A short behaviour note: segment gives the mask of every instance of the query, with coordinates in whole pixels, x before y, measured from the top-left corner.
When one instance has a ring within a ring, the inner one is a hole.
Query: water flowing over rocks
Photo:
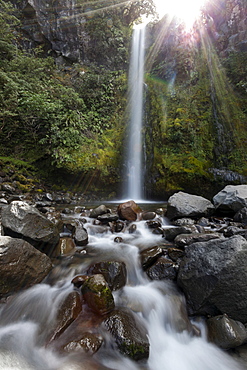
[[[22,296],[30,297],[27,312],[28,317],[34,318],[37,305],[41,304],[43,290],[51,293],[50,304],[45,295],[41,306],[44,312],[36,322],[42,322],[42,340],[45,346],[77,363],[79,357],[91,368],[99,359],[122,356],[129,361],[148,363],[149,368],[156,369],[152,352],[154,336],[152,330],[156,331],[154,317],[162,310],[159,326],[166,328],[166,333],[179,333],[186,336],[187,341],[205,338],[223,349],[238,351],[239,356],[244,357],[245,353],[247,313],[247,293],[246,289],[247,267],[247,235],[244,223],[234,221],[231,210],[222,217],[217,215],[217,211],[211,202],[199,199],[203,206],[197,206],[198,198],[184,192],[176,197],[182,201],[177,204],[178,213],[162,211],[143,211],[133,200],[109,208],[104,205],[90,209],[83,207],[70,207],[70,212],[56,211],[50,205],[45,214],[41,214],[36,208],[22,201],[14,201],[2,207],[3,232],[11,218],[17,230],[29,230],[32,236],[31,226],[37,218],[45,219],[55,225],[55,236],[59,229],[59,239],[50,258],[24,240],[7,236],[0,237],[11,255],[1,254],[5,282],[13,284],[11,289],[2,291],[2,298],[9,297],[0,318],[8,322],[22,317],[25,310],[24,300],[21,309],[12,314],[12,306],[18,303]],[[233,367],[226,365],[222,370],[243,369],[234,362]],[[206,333],[197,322],[198,315],[206,324]],[[83,231],[85,243],[80,241],[76,233]],[[28,251],[23,262],[19,257],[27,247]],[[103,361],[100,368],[110,369],[109,363]],[[140,369],[131,363],[126,368]],[[15,298],[15,292],[20,290],[24,292]],[[36,238],[40,239],[38,233],[42,229],[36,228]],[[37,302],[31,306],[32,295]],[[33,285],[34,290],[29,292],[28,287]],[[173,204],[174,196],[167,204]],[[51,308],[45,313],[46,305]],[[14,206],[15,212],[8,211]],[[45,322],[50,323],[45,329]]]

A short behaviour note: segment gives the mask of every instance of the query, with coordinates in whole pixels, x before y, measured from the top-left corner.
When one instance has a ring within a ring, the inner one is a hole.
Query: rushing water
[[[151,246],[158,245],[163,241],[160,235],[154,235],[145,225],[144,221],[136,222],[137,231],[134,235],[124,232],[116,234],[124,239],[121,244],[113,241],[116,235],[108,231],[98,233],[98,226],[94,226],[89,218],[84,226],[89,232],[89,243],[85,248],[85,254],[77,260],[72,257],[64,257],[61,266],[56,266],[46,281],[31,288],[11,298],[7,304],[2,305],[0,315],[0,369],[5,370],[11,369],[20,370],[89,370],[93,369],[136,370],[146,369],[151,370],[238,370],[243,368],[222,350],[207,342],[203,323],[195,323],[201,333],[200,337],[190,334],[192,326],[186,314],[184,298],[173,283],[165,281],[150,281],[142,270],[139,257],[139,252]],[[122,288],[114,292],[115,306],[122,306],[130,308],[147,329],[150,345],[150,356],[146,363],[137,363],[121,355],[114,348],[109,337],[104,336],[104,343],[96,354],[92,356],[78,353],[63,355],[46,345],[47,336],[54,321],[58,308],[66,295],[74,289],[71,280],[77,274],[84,273],[90,264],[105,260],[125,261],[127,269],[127,284]],[[168,227],[166,220],[162,217],[163,227]]]
[[[140,25],[134,28],[133,32],[132,41],[131,56],[129,74],[129,97],[130,115],[129,132],[127,150],[127,191],[126,198],[138,200],[143,199],[143,154],[142,149],[143,141],[142,136],[143,114],[143,100],[144,78],[144,63],[145,29],[145,25]]]

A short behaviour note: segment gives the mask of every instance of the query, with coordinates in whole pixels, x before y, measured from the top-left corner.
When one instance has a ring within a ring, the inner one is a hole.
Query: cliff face
[[[85,63],[94,63],[104,65],[112,69],[122,68],[127,59],[125,47],[128,42],[123,25],[119,20],[121,18],[114,7],[106,5],[112,1],[104,3],[104,8],[99,8],[92,9],[88,7],[86,2],[77,0],[55,0],[51,1],[41,0],[24,0],[20,6],[20,1],[12,1],[20,9],[22,16],[22,28],[25,38],[25,48],[29,49],[41,45],[47,54],[54,56],[57,64],[70,64],[74,62]],[[125,12],[121,6],[118,11]],[[108,9],[112,11],[110,15]],[[120,51],[117,54],[116,49]]]

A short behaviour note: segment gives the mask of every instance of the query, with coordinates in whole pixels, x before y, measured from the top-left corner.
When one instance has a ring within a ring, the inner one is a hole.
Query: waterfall
[[[143,199],[144,192],[143,185],[143,140],[142,136],[143,114],[143,100],[144,78],[144,64],[145,54],[144,50],[145,46],[145,25],[142,24],[135,27],[133,31],[129,75],[129,126],[128,143],[126,147],[127,151],[126,155],[127,161],[126,171],[127,183],[127,192],[125,189],[123,194],[126,194],[126,198],[135,200],[136,201]]]

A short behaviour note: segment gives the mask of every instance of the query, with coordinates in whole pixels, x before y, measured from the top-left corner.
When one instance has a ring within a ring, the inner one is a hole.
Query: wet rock
[[[234,213],[238,212],[241,208],[247,206],[247,185],[227,185],[226,187],[213,197],[213,202],[216,208],[216,210],[226,213]]]
[[[75,276],[72,280],[71,282],[75,287],[79,288],[83,285],[85,281],[88,277],[87,275],[77,275],[79,276]]]
[[[101,215],[108,213],[109,213],[109,209],[104,205],[101,205],[93,209],[90,213],[89,217],[92,218],[96,218]]]
[[[187,226],[187,227],[195,224],[195,220],[190,218],[185,218],[187,217],[183,218],[182,218],[174,220],[173,223],[176,226]]]
[[[60,238],[57,246],[54,250],[51,256],[51,257],[55,257],[63,255],[71,254],[75,252],[75,248],[76,246],[74,240],[70,237],[64,237]]]
[[[123,230],[125,226],[123,222],[119,221],[117,222],[109,222],[109,224],[111,231],[112,232],[114,233],[115,232],[117,233],[123,231]]]
[[[1,272],[0,287],[0,297],[2,297],[32,286],[41,282],[48,274],[52,268],[52,264],[50,258],[40,252],[27,242],[21,239],[13,238],[6,236],[0,236],[0,268]]]
[[[144,211],[142,214],[142,219],[148,221],[148,220],[152,220],[156,217],[156,213],[151,211]]]
[[[182,234],[186,234],[197,233],[198,231],[195,226],[196,225],[189,225],[187,226],[177,226],[166,228],[163,229],[165,239],[169,241],[173,241],[176,237],[178,235]]]
[[[115,239],[114,237],[114,242],[117,243],[122,243],[123,242],[123,238],[121,237],[116,237]]]
[[[120,219],[130,221],[136,221],[142,211],[140,207],[132,200],[128,201],[119,205],[117,211],[120,218]]]
[[[113,296],[109,287],[105,279],[102,274],[98,274],[87,278],[81,288],[81,291],[85,300],[90,308],[95,312],[101,315],[108,313],[114,309],[115,305]]]
[[[233,320],[226,315],[222,315],[214,317],[207,320],[208,339],[215,344],[220,347],[224,349],[234,348],[241,345],[246,342],[247,338],[247,332],[245,326],[241,322]]]
[[[161,226],[161,222],[158,220],[153,221],[155,220],[150,220],[146,222],[146,225],[149,226],[147,227],[151,229],[160,228]]]
[[[75,242],[77,246],[84,246],[88,244],[88,234],[86,229],[81,225],[77,225],[75,229],[74,238]]]
[[[189,245],[185,251],[185,257],[181,260],[177,280],[178,284],[184,292],[187,299],[187,303],[190,314],[206,315],[208,314],[213,316],[225,313],[233,319],[244,323],[247,322],[247,287],[246,283],[247,275],[247,241],[241,236],[234,236],[227,239],[216,239],[206,242],[200,242]]]
[[[136,224],[131,224],[128,228],[129,235],[130,234],[132,234],[136,232],[137,228]]]
[[[34,247],[47,254],[50,255],[57,244],[59,240],[59,230],[58,226],[49,220],[38,211],[37,209],[26,202],[22,201],[13,201],[12,203],[2,209],[2,224],[4,232],[4,235],[8,235],[14,237],[21,238],[27,241],[34,246]]]
[[[212,214],[215,210],[214,206],[210,201],[203,197],[189,194],[180,191],[171,196],[168,200],[167,209],[167,218],[172,219],[181,218],[185,216],[188,217],[197,217],[208,216]]]
[[[184,248],[186,246],[196,242],[201,242],[205,241],[205,242],[213,239],[217,239],[221,237],[221,235],[216,233],[211,233],[205,234],[197,233],[195,234],[181,234],[176,237],[174,241],[176,245],[180,248]]]
[[[171,280],[175,280],[177,275],[177,271],[176,269],[173,261],[165,257],[159,257],[157,261],[150,267],[146,270],[146,272],[148,276],[151,280],[161,280],[166,279]]]
[[[156,262],[158,258],[162,256],[163,252],[162,248],[158,246],[154,246],[156,247],[153,247],[146,249],[140,253],[141,261],[142,266],[145,271],[148,267],[149,267],[154,263]]]
[[[146,331],[143,324],[130,310],[124,309],[119,309],[111,312],[109,316],[103,321],[108,331],[112,334],[121,353],[127,356],[136,361],[143,359],[147,359],[149,356],[149,343]]]
[[[50,341],[57,339],[69,326],[78,316],[81,312],[82,308],[81,298],[79,293],[74,291],[74,292],[69,293],[68,295],[63,302],[58,312],[56,321],[57,321],[56,327]]]
[[[108,223],[113,221],[117,221],[119,217],[118,216],[117,214],[105,213],[107,214],[101,215],[98,216],[98,220],[102,222],[103,223]]]
[[[172,248],[168,248],[168,254],[169,258],[170,258],[174,261],[176,262],[182,258],[183,258],[185,253],[180,249],[174,248],[170,247]]]
[[[97,352],[101,346],[103,342],[103,337],[98,334],[91,333],[89,332],[84,332],[79,339],[73,340],[63,346],[63,350],[66,352],[85,352],[92,355],[93,354]]]
[[[90,267],[87,272],[89,274],[101,274],[103,275],[111,290],[116,290],[121,288],[126,284],[127,276],[126,266],[124,262],[110,261],[105,261],[103,262],[97,263]]]

